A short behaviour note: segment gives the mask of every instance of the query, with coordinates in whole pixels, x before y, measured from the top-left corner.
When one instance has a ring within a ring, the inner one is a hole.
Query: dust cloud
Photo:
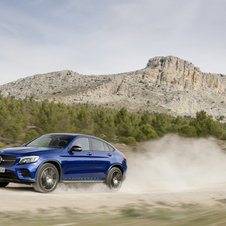
[[[57,189],[53,192],[60,193],[74,193],[76,190],[76,193],[90,193],[109,192],[109,190],[107,186],[103,183],[72,183],[67,184],[59,183]]]
[[[176,135],[167,135],[159,140],[144,143],[142,148],[145,152],[138,151],[127,154],[127,162],[128,166],[127,177],[119,192],[126,193],[139,193],[161,191],[177,191],[189,189],[197,189],[214,186],[217,184],[226,182],[226,153],[224,153],[216,143],[216,141],[212,138],[207,139],[183,138]],[[56,190],[57,193],[72,192],[109,192],[109,190],[105,184],[84,184],[59,184]]]
[[[129,156],[128,161],[128,171],[127,178],[121,190],[124,192],[139,192],[165,190],[176,191],[186,189],[192,189],[208,187],[220,183],[226,182],[226,155],[215,142],[213,138],[207,139],[182,138],[175,135],[168,135],[159,140],[147,142],[144,145],[145,153],[135,153]]]

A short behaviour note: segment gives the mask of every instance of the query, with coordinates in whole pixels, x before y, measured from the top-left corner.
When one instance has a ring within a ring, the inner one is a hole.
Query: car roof
[[[75,136],[73,137],[79,136],[83,136],[92,137],[100,139],[100,138],[93,136],[84,134],[80,134],[68,133],[49,133],[47,134],[42,134],[45,135],[62,135]]]
[[[46,134],[42,134],[45,135],[65,135],[77,137],[83,136],[87,137],[94,138],[104,141],[108,143],[108,142],[100,138],[93,136],[84,134],[80,134],[68,133],[50,133]]]
[[[93,136],[84,134],[80,134],[68,133],[51,133],[47,134],[42,134],[45,135],[66,135],[71,136],[78,137],[82,136],[80,137],[84,136],[85,137],[93,138],[103,141],[106,143],[107,143],[113,147],[115,150],[115,147],[113,145],[106,141],[100,138]]]

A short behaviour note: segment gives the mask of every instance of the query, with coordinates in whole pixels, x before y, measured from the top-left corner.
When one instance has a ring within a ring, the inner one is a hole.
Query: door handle
[[[90,152],[88,152],[87,155],[91,156],[93,154]]]
[[[113,155],[110,153],[108,153],[108,156],[111,157]]]

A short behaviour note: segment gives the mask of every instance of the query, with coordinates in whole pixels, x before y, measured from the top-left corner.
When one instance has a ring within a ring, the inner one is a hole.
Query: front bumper
[[[24,164],[21,165],[17,164],[10,166],[3,167],[5,168],[5,172],[4,173],[0,173],[0,182],[4,182],[23,183],[30,184],[35,182],[35,176],[38,166],[37,162],[34,163]]]
[[[30,184],[34,182],[35,181],[30,178],[27,178],[27,179],[22,176],[21,175],[20,178],[12,171],[10,170],[6,170],[5,173],[0,173],[0,182],[6,182],[21,183]],[[23,179],[21,179],[21,177],[25,178]]]

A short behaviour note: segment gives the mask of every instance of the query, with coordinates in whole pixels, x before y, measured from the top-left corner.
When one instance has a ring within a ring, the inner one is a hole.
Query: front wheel
[[[36,174],[36,181],[33,186],[35,191],[41,192],[44,193],[51,192],[55,190],[57,186],[59,179],[59,173],[57,169],[53,164],[47,163],[46,163],[39,168]]]
[[[106,179],[106,183],[109,188],[114,191],[118,191],[120,188],[122,184],[123,178],[123,176],[121,170],[118,168],[115,167],[111,169],[108,174]]]
[[[0,182],[0,187],[5,187],[10,183],[7,182]]]

